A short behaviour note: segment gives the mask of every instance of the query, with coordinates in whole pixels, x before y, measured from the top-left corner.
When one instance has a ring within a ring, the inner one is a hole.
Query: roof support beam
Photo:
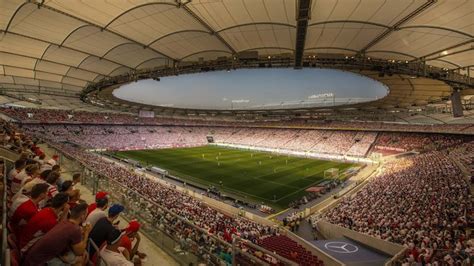
[[[454,66],[458,68],[461,66],[459,65],[454,63],[447,60],[439,59],[436,59],[432,60],[428,60],[431,61],[438,61],[446,63]]]
[[[439,59],[443,57],[449,56],[461,53],[469,51],[474,50],[474,47],[469,47],[469,48],[461,50],[448,54],[449,53],[439,55],[435,57],[431,58],[426,58],[427,61],[435,60]]]
[[[425,3],[409,14],[401,19],[370,42],[360,51],[360,53],[364,53],[369,49],[384,39],[393,32],[399,30],[400,26],[407,22],[421,13],[433,5],[438,1],[436,0],[428,0]]]
[[[306,35],[307,33],[308,23],[311,13],[311,0],[298,0],[297,5],[296,15],[297,21],[296,42],[295,46],[294,61],[294,69],[298,69],[302,68],[303,52],[304,54]]]
[[[416,59],[412,60],[413,61],[423,60],[431,56],[439,54],[445,51],[457,48],[468,44],[474,42],[474,39],[470,39],[470,40],[465,41],[461,43],[448,47],[435,51],[426,55],[420,57]]]
[[[188,2],[179,6],[182,8],[190,15],[195,19],[202,25],[209,30],[209,32],[222,42],[232,53],[232,54],[236,54],[237,53],[235,49],[216,31],[201,18],[196,14],[189,8],[186,5]]]

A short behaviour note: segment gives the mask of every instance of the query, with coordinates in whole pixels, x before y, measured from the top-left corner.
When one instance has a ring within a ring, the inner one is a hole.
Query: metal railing
[[[2,219],[1,223],[2,227],[1,238],[2,236],[1,245],[1,250],[2,256],[1,265],[10,266],[11,262],[10,251],[8,244],[8,228],[7,224],[8,206],[7,204],[8,200],[8,194],[7,175],[10,169],[12,169],[14,164],[11,156],[14,155],[11,151],[7,151],[3,149],[0,149],[0,163],[4,169],[1,169],[2,179],[3,185],[3,189],[1,197],[2,199]]]

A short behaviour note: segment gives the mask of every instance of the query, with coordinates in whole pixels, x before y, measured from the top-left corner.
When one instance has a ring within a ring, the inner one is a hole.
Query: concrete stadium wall
[[[317,227],[320,233],[327,239],[343,238],[345,237],[356,241],[367,246],[380,251],[391,256],[395,256],[405,249],[405,247],[401,245],[393,243],[361,233],[355,231],[347,228],[332,224],[322,219],[317,223]]]

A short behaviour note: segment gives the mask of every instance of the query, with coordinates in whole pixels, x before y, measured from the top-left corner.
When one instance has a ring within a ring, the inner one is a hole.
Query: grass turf
[[[355,164],[285,156],[253,151],[240,150],[209,145],[201,147],[171,149],[123,151],[114,154],[120,157],[132,159],[140,162],[144,165],[155,166],[168,170],[170,174],[178,177],[190,183],[196,183],[207,186],[212,185],[226,192],[257,203],[263,202],[279,210],[287,208],[289,203],[306,195],[305,189],[324,181],[324,171],[330,168],[338,168],[342,172]],[[221,181],[224,186],[219,186]]]

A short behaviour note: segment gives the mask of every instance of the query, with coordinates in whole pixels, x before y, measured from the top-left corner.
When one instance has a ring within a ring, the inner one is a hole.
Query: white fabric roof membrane
[[[0,83],[3,88],[45,86],[76,91],[105,77],[126,73],[132,70],[172,65],[174,60],[183,62],[214,59],[218,57],[249,50],[257,50],[262,55],[291,54],[295,52],[297,0],[140,0],[116,1],[94,0],[48,0],[43,1],[0,0]],[[429,64],[452,69],[460,69],[460,73],[468,73],[466,67],[474,66],[474,0],[439,0],[415,16],[406,19],[408,15],[425,5],[430,0],[312,0],[305,45],[305,54],[332,53],[352,55],[365,49],[367,56],[399,60],[427,59]],[[384,38],[370,45],[379,36],[390,29],[394,29]]]

